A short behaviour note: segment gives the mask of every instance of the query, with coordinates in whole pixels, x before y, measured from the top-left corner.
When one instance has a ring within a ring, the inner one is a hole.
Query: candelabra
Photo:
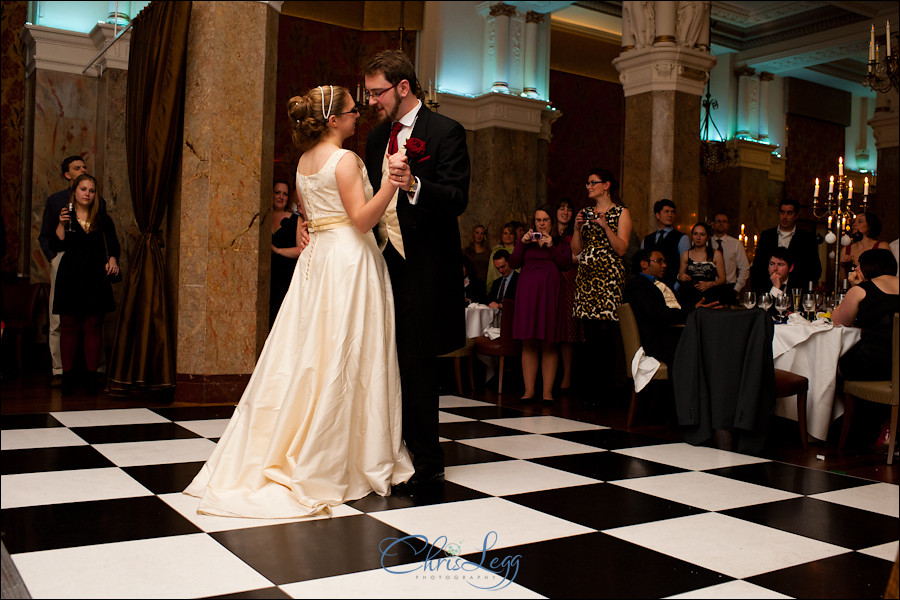
[[[853,210],[853,181],[844,175],[843,157],[839,157],[838,176],[831,175],[829,179],[827,198],[822,202],[819,197],[820,183],[817,177],[815,182],[813,201],[813,214],[818,219],[827,219],[827,232],[825,236],[825,241],[828,246],[834,246],[834,291],[836,296],[839,292],[840,280],[840,248],[848,246],[852,243],[849,233],[857,213]],[[863,213],[867,211],[868,203],[869,181],[867,176],[864,183],[863,200],[857,208]]]
[[[886,44],[885,58],[881,58],[879,45],[875,40],[875,32],[874,25],[872,25],[869,45],[868,70],[862,84],[877,92],[886,93],[892,88],[896,89],[900,88],[898,84],[898,55],[895,44],[892,52],[892,42],[889,22],[887,22],[885,30]]]

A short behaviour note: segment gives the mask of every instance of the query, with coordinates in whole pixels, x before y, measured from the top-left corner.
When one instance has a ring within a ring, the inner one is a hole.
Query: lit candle
[[[741,224],[741,235],[744,236],[745,229],[745,225],[743,224]]]
[[[843,175],[843,157],[839,157],[839,177],[842,177]]]
[[[357,84],[356,98],[356,102],[360,104],[361,98],[361,88],[360,84]]]
[[[818,198],[819,194],[819,178],[815,178],[814,198]]]
[[[829,187],[829,192],[827,193],[831,194],[833,193],[834,185],[834,176],[830,176]]]
[[[891,52],[891,38],[889,20],[886,23],[886,40],[887,38],[886,47],[886,56],[890,58]]]
[[[869,61],[870,63],[874,62],[875,58],[874,53],[875,46],[874,27],[874,23],[871,27],[870,41],[869,46]],[[871,70],[871,65],[870,68]]]
[[[758,237],[755,233],[754,238],[754,248],[757,245],[757,241]]]
[[[848,186],[848,199],[852,201],[853,191],[853,184],[852,180],[850,180]]]
[[[832,215],[829,215],[828,218],[828,227],[827,225],[828,230],[830,230],[832,226]]]
[[[865,177],[864,188],[864,196],[866,196],[868,195],[869,185],[868,177]]]

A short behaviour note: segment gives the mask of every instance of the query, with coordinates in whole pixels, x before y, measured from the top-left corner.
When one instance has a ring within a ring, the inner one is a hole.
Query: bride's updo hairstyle
[[[347,112],[351,107],[346,106],[348,90],[343,86],[321,85],[313,88],[303,96],[292,97],[287,104],[288,115],[291,121],[293,143],[302,151],[306,151],[317,143],[326,132],[328,118],[332,115],[337,115]]]

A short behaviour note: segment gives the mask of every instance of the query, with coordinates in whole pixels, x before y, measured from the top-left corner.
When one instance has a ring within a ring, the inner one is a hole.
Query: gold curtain
[[[142,235],[135,248],[118,318],[110,365],[108,390],[113,395],[129,395],[142,392],[172,394],[175,386],[175,360],[174,327],[167,302],[166,284],[160,227],[176,184],[182,138],[187,43],[191,6],[189,1],[153,1],[135,18],[131,36],[126,103],[126,144],[128,171],[135,218]]]

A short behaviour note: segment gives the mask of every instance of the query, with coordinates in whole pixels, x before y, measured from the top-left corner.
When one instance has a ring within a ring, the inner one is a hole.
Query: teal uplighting
[[[99,23],[107,23],[110,14],[117,11],[132,18],[148,5],[150,1],[122,2],[96,1],[42,1],[29,2],[29,22],[39,26],[83,33],[88,33]],[[119,26],[123,25],[120,19]]]

